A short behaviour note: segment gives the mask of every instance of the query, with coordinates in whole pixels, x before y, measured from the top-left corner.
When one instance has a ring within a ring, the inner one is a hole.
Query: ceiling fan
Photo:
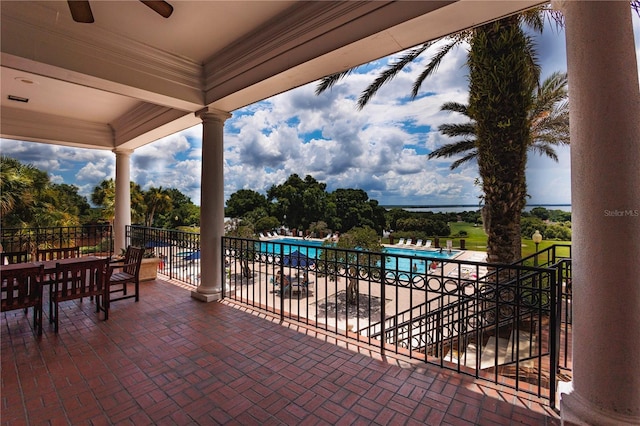
[[[81,23],[93,23],[94,20],[90,5],[88,0],[68,0],[67,2],[74,21]],[[165,1],[159,0],[153,0],[149,1],[143,0],[138,0],[147,6],[166,19],[173,13],[173,7]]]

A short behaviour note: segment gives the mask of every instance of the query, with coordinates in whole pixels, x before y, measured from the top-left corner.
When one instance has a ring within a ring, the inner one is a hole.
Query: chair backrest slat
[[[103,294],[105,290],[105,276],[108,260],[106,259],[93,259],[89,260],[83,260],[72,263],[56,265],[55,280],[54,286],[52,290],[52,297],[58,301],[70,300],[95,295]]]
[[[139,274],[140,266],[144,253],[144,249],[132,246],[129,246],[126,252],[124,262],[125,266],[123,269],[123,271],[129,274],[134,275],[137,279]]]
[[[57,260],[71,258],[76,258],[80,257],[80,247],[68,247],[64,248],[40,249],[37,250],[36,255],[36,261],[42,261]]]
[[[31,307],[41,305],[42,297],[42,279],[44,271],[44,266],[34,266],[19,269],[7,270],[2,270],[1,285],[1,294],[0,311],[6,311]]]
[[[4,252],[0,253],[1,263],[4,264],[10,264],[23,263],[27,262],[28,252],[26,251],[17,251],[13,252]]]

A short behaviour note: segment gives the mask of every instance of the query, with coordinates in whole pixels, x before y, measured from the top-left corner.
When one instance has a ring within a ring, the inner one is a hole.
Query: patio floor
[[[535,398],[422,363],[395,356],[382,356],[367,347],[291,323],[282,323],[269,316],[229,302],[202,303],[191,298],[187,288],[157,280],[141,284],[141,300],[137,304],[130,299],[112,304],[109,321],[98,319],[92,301],[68,302],[60,306],[60,331],[57,336],[48,322],[48,302],[45,306],[44,333],[40,340],[32,331],[32,310],[26,318],[23,311],[3,312],[1,323],[1,420],[3,425],[44,424],[136,424],[186,425],[234,424],[243,425],[298,424],[311,425],[398,424],[505,425],[509,424],[560,425],[558,414]]]

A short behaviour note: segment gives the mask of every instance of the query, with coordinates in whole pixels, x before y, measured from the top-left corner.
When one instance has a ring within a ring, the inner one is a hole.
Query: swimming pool
[[[403,272],[426,273],[428,260],[422,258],[450,259],[458,255],[461,252],[453,249],[450,254],[446,249],[441,252],[437,249],[413,249],[406,247],[384,247],[382,252],[393,256],[385,256],[385,267],[392,269],[396,269]],[[313,259],[320,257],[323,242],[316,240],[307,240],[284,237],[260,242],[260,251],[265,253],[287,255],[296,250],[308,257]]]

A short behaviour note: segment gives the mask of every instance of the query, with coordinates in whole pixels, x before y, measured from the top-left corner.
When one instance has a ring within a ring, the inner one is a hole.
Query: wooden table
[[[44,265],[44,273],[47,274],[53,273],[55,271],[57,264],[68,264],[81,263],[87,261],[94,261],[102,258],[95,256],[85,256],[83,257],[69,258],[56,260],[42,261],[19,263],[12,264],[6,265],[0,265],[0,272],[5,271],[15,270],[19,270],[23,268],[36,267]]]

